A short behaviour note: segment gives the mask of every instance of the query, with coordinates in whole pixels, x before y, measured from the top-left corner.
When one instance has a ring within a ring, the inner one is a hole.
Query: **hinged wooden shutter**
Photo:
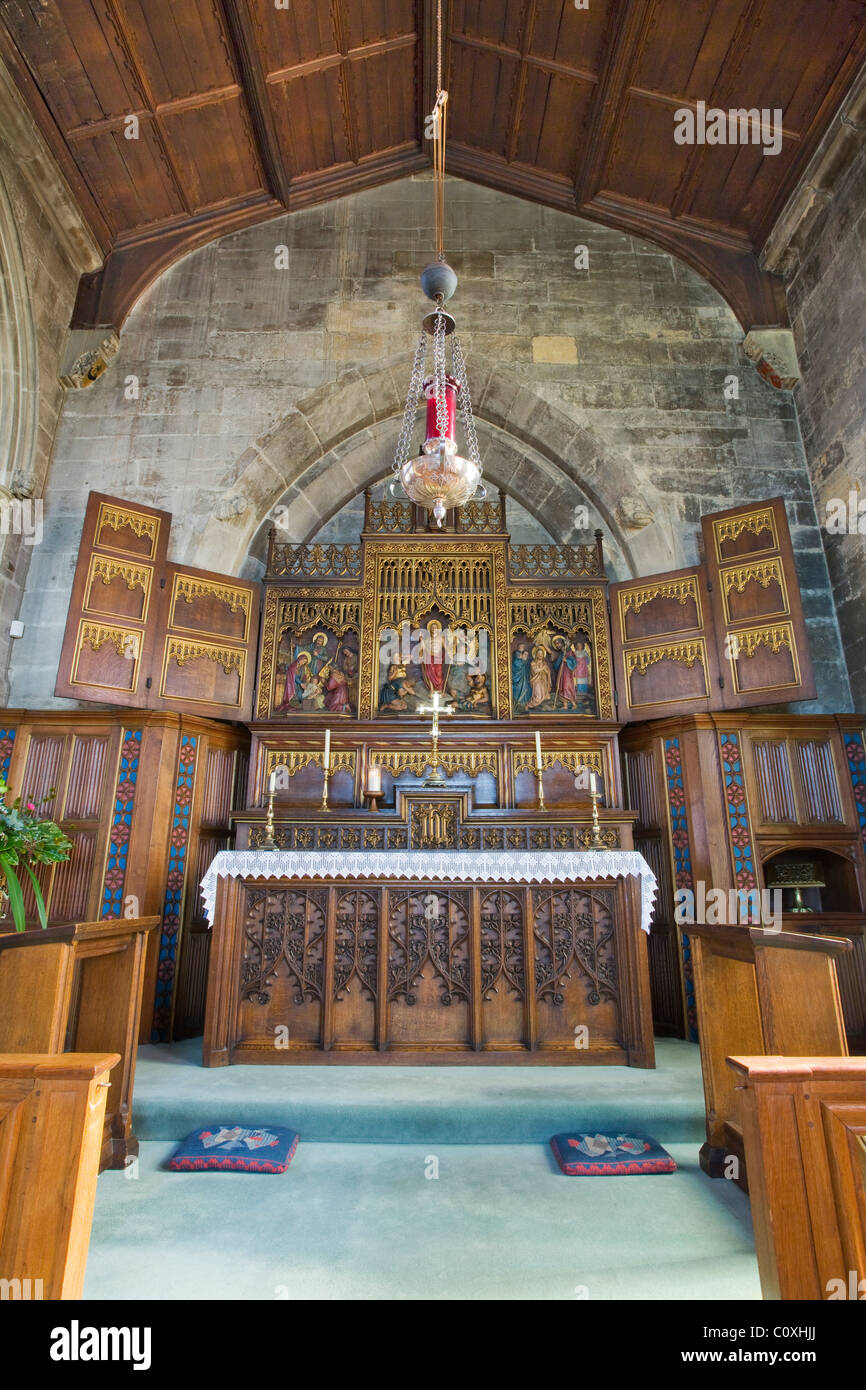
[[[722,707],[730,709],[814,698],[815,686],[792,547],[783,498],[774,499],[705,516],[702,520],[705,564],[712,589],[712,599],[719,646],[719,661],[725,677]]]
[[[135,707],[149,707],[147,680],[152,665],[154,629],[159,601],[159,582],[165,562],[171,518],[169,513],[92,492],[88,501],[55,691],[57,696]]]
[[[259,584],[174,564],[165,567],[153,693],[160,703],[154,707],[216,717],[246,720],[251,716],[259,610]]]
[[[56,695],[114,705],[181,712],[243,721],[251,718],[259,608],[259,584],[166,562],[171,514],[93,493],[88,504],[55,691]]]
[[[617,691],[617,717],[622,723],[680,713],[704,712],[718,706],[719,674],[712,612],[706,591],[706,576],[702,565],[610,585],[611,620]]]

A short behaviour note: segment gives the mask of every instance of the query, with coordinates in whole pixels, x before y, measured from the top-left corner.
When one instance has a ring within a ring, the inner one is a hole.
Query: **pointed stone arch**
[[[396,436],[393,427],[403,410],[407,363],[403,354],[370,371],[351,370],[300,400],[294,410],[243,453],[230,470],[233,479],[200,536],[191,561],[200,566],[239,574],[249,553],[256,556],[276,505],[289,508],[293,540],[307,541],[348,499],[388,474]],[[470,365],[475,413],[483,428],[505,441],[516,457],[514,470],[507,478],[502,468],[485,469],[489,481],[520,498],[558,540],[572,539],[567,522],[575,504],[584,498],[621,555],[623,576],[639,574],[640,547],[619,514],[622,499],[633,490],[628,466],[598,435],[527,387],[514,372],[473,354]],[[668,527],[666,550],[679,559],[674,527]],[[659,555],[658,519],[653,529],[653,551]]]

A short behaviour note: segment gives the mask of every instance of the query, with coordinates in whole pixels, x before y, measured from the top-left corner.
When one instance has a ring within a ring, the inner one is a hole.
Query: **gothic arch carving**
[[[275,506],[288,506],[293,540],[305,541],[352,496],[388,474],[398,419],[402,412],[407,365],[404,353],[372,372],[350,371],[299,401],[295,410],[241,455],[231,470],[235,481],[201,535],[192,564],[239,573],[249,552],[256,555]],[[635,490],[627,461],[608,447],[602,438],[523,385],[518,375],[473,355],[470,365],[475,413],[484,430],[520,456],[515,474],[507,477],[493,465],[485,470],[490,482],[514,492],[558,540],[568,538],[562,518],[563,491],[567,491],[572,506],[585,498],[622,555],[623,578],[640,573],[640,545],[618,515],[623,499]],[[675,565],[680,559],[673,526],[668,526],[667,548]],[[655,557],[659,555],[659,528],[668,520],[657,513],[652,531]],[[663,507],[662,499],[644,499],[649,511]]]

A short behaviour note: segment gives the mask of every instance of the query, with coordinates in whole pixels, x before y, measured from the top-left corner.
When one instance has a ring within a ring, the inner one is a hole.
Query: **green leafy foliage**
[[[34,865],[57,863],[67,860],[73,846],[60,827],[52,820],[39,816],[34,802],[20,796],[10,803],[6,783],[0,777],[0,871],[8,896],[16,931],[25,930],[25,903],[18,871],[22,866],[30,878],[40,922],[43,928],[47,926],[47,915],[42,891],[33,869]],[[53,799],[53,789],[43,800]]]

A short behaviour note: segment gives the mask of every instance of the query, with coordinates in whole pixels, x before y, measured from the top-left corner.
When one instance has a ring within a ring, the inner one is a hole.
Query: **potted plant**
[[[43,929],[47,927],[47,914],[42,891],[33,866],[61,862],[67,860],[73,845],[54,821],[37,815],[35,803],[20,797],[11,802],[7,801],[8,788],[4,780],[0,777],[0,910],[5,916],[7,897],[16,931],[23,932],[26,928],[24,895],[20,873],[22,868],[30,878],[40,923]],[[54,795],[50,792],[46,800]]]

